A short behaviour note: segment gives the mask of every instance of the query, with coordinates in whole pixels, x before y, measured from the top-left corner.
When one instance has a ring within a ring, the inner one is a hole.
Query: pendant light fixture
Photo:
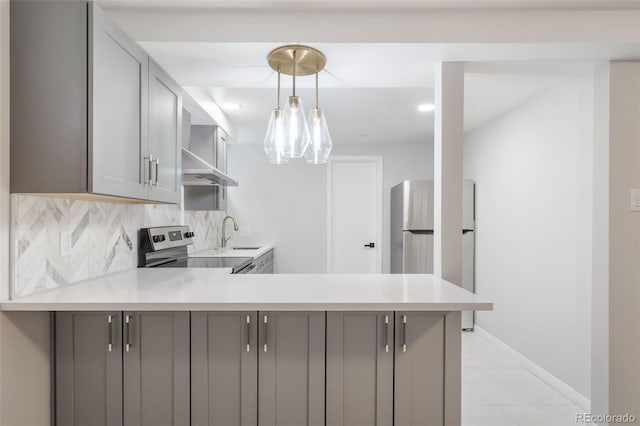
[[[285,164],[289,161],[282,156],[282,148],[284,140],[283,125],[283,112],[280,106],[280,73],[278,69],[278,82],[277,103],[276,107],[272,112],[268,124],[263,146],[270,163],[277,164]]]
[[[326,162],[332,148],[332,143],[326,121],[326,117],[323,110],[318,107],[318,72],[315,73],[316,83],[315,89],[316,101],[315,108],[311,110],[308,120],[308,124],[310,135],[310,144],[306,151],[305,156],[307,163],[314,164],[322,164]]]
[[[331,142],[323,111],[318,108],[317,100],[318,88],[318,72],[322,70],[326,63],[326,57],[318,50],[307,46],[297,45],[287,45],[275,49],[268,54],[268,61],[271,68],[278,72],[278,105],[271,115],[265,138],[264,146],[270,162],[278,164],[286,163],[286,159],[306,157],[307,162],[316,164],[325,163],[331,149]],[[316,107],[312,111],[307,122],[302,101],[296,94],[296,77],[310,75],[316,74]],[[279,99],[280,78],[281,73],[293,76],[292,95],[288,98],[282,111]]]

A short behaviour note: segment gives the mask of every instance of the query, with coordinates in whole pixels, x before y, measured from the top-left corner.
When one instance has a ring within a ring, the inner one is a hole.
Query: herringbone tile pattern
[[[143,227],[182,224],[190,225],[197,235],[193,250],[201,250],[216,247],[219,243],[220,227],[224,212],[214,211],[182,211],[178,205],[137,205],[18,195],[12,195],[12,228],[14,245],[12,263],[13,277],[12,296],[20,296],[135,267],[137,263],[138,229]],[[70,234],[71,246],[68,254],[61,255],[61,236],[63,232]]]

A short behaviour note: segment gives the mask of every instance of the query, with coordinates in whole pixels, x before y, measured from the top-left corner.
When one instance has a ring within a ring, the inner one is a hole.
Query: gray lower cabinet
[[[333,426],[393,426],[394,319],[393,312],[327,312],[326,372],[326,424]]]
[[[249,312],[62,312],[56,314],[55,358],[56,424],[66,426],[270,426],[460,426],[461,362],[461,314],[457,312]]]
[[[260,348],[258,378],[259,389],[258,396],[258,425],[263,426],[325,426],[325,312],[260,312],[259,344]]]
[[[11,193],[60,193],[72,197],[114,196],[131,199],[178,203],[180,190],[181,89],[151,60],[146,52],[133,40],[94,2],[53,0],[49,1],[11,1],[11,89],[16,95],[11,98]]]
[[[123,319],[124,350],[123,355],[123,417],[125,426],[188,426],[190,422],[190,323],[189,312],[125,312]]]
[[[395,336],[394,415],[394,426],[413,426],[460,425],[460,420],[460,312],[447,313],[437,312],[395,312]]]
[[[191,328],[191,405],[193,426],[306,426],[324,426],[325,364],[325,312],[193,312]]]
[[[258,329],[257,312],[192,312],[191,324],[191,421],[193,426],[257,426],[258,394],[258,357],[257,336]]]
[[[189,312],[58,312],[56,316],[55,356],[56,424],[62,426],[186,426],[190,424],[190,405]]]
[[[122,356],[123,352],[121,328],[122,312],[57,312],[55,318],[55,395],[56,407],[55,414],[56,426],[123,426],[122,410],[123,396]]]

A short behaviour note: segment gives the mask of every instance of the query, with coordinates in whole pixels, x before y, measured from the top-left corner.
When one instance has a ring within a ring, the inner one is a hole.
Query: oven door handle
[[[246,267],[238,271],[237,274],[248,274],[250,273],[257,268],[257,265],[252,263]]]

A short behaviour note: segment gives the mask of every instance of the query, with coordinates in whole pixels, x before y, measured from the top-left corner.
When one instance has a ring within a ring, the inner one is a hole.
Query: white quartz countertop
[[[270,250],[274,248],[274,244],[252,244],[238,244],[234,250],[234,246],[223,248],[211,249],[190,253],[188,257],[251,257],[255,259],[266,253]],[[256,249],[245,249],[248,247],[259,247]]]
[[[26,311],[85,311],[108,310],[165,311],[226,311],[249,310],[310,311],[368,311],[391,310],[441,311],[478,310],[493,310],[492,303],[430,274],[409,275],[391,274],[230,274],[226,271],[213,268],[148,268],[140,268],[113,274],[36,294],[0,302],[1,310]]]

